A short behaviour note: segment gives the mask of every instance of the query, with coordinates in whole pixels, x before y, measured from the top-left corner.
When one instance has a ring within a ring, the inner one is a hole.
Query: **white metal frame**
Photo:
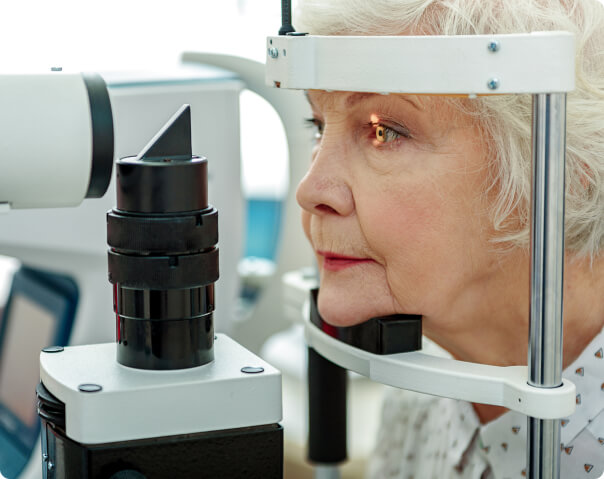
[[[309,325],[306,330],[309,343],[330,360],[382,382],[427,393],[505,406],[528,414],[527,476],[531,479],[559,479],[560,443],[560,419],[574,412],[574,385],[562,380],[562,302],[563,288],[566,108],[566,93],[575,89],[574,36],[567,32],[536,32],[510,35],[362,37],[281,36],[268,38],[266,84],[278,88],[475,96],[479,95],[528,93],[533,95],[533,171],[531,213],[531,294],[528,368],[521,370],[439,360],[416,353],[380,359],[341,344]],[[473,388],[468,396],[459,385],[462,380]]]
[[[571,91],[574,87],[574,59],[574,38],[572,34],[564,32],[537,32],[528,34],[460,36],[380,36],[376,37],[324,36],[280,36],[267,38],[267,62],[266,79],[267,85],[288,89],[303,89],[336,90],[389,93],[440,94],[546,93]]]

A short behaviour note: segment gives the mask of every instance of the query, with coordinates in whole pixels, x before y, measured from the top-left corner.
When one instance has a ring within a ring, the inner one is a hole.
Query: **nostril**
[[[336,210],[333,208],[325,204],[320,204],[316,206],[315,205],[315,210],[316,210],[320,213],[327,213],[334,214],[338,214]]]

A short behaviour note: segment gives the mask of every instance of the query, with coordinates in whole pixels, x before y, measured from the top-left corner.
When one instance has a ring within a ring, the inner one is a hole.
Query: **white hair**
[[[604,248],[604,5],[596,0],[299,0],[295,21],[297,30],[319,35],[399,35],[404,33],[457,35],[507,33],[517,33],[548,30],[570,31],[576,35],[576,90],[567,96],[566,249],[582,257],[596,257]],[[478,119],[491,155],[491,184],[497,187],[497,194],[492,206],[492,218],[498,243],[526,248],[529,242],[531,179],[531,97],[527,95],[504,95],[467,100],[448,100],[466,113]]]

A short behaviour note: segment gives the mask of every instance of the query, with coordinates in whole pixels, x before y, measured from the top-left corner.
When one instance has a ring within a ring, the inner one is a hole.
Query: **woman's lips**
[[[323,269],[330,271],[338,271],[364,263],[373,262],[373,260],[368,258],[362,258],[343,255],[329,252],[321,251],[317,251],[317,255],[318,254],[323,257]]]

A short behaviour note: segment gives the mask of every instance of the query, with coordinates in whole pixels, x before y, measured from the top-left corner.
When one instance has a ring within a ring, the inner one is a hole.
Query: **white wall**
[[[176,60],[180,52],[188,50],[236,54],[258,60],[264,57],[264,40],[267,35],[277,33],[280,25],[280,2],[276,0],[21,0],[0,2],[0,37],[1,53],[0,69],[27,67],[49,68],[53,66],[85,70],[127,69],[143,67]]]

